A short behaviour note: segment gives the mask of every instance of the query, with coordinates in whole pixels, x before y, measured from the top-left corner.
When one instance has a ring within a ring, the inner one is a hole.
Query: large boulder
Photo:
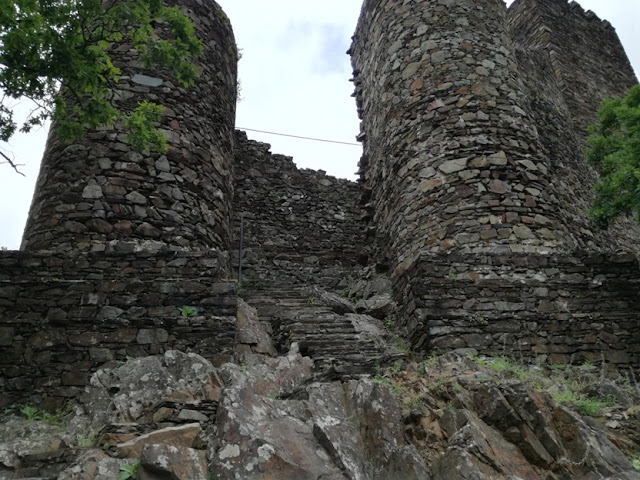
[[[134,359],[117,368],[99,370],[91,378],[85,392],[81,397],[80,402],[89,418],[94,430],[110,423],[151,422],[158,406],[165,402],[179,402],[183,404],[198,404],[202,402],[213,402],[218,400],[223,386],[220,378],[211,363],[199,355],[191,353],[187,354],[177,351],[167,351],[164,355]]]
[[[138,480],[208,480],[208,469],[207,465],[206,452],[178,446],[161,444],[153,444],[145,446],[140,459],[140,469],[138,473]]]
[[[299,355],[295,348],[286,358],[266,359],[264,363],[243,366],[225,365],[222,370],[226,386],[218,411],[217,436],[210,454],[214,473],[221,479],[277,479],[281,480],[310,479],[345,480],[351,478],[374,480],[383,478],[428,479],[428,475],[415,449],[404,441],[402,419],[396,401],[385,387],[367,380],[352,381],[348,383],[317,383],[313,381],[311,361]]]

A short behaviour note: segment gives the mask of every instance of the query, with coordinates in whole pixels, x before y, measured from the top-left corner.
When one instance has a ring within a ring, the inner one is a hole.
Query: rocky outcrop
[[[417,376],[409,371],[389,373],[390,383],[397,389],[402,389],[409,435],[431,467],[433,478],[437,480],[458,479],[569,479],[640,478],[640,472],[635,471],[628,456],[623,453],[621,447],[632,457],[637,456],[639,445],[630,440],[629,433],[637,430],[638,417],[629,432],[619,428],[617,422],[608,424],[617,428],[607,428],[590,416],[583,416],[575,407],[604,420],[620,415],[624,407],[608,397],[604,398],[583,396],[577,391],[591,384],[609,385],[612,389],[620,391],[614,382],[603,380],[596,375],[586,375],[580,370],[561,374],[538,371],[503,359],[475,361],[465,356],[449,355],[437,360],[433,357],[429,365],[423,363],[424,375]],[[637,403],[640,399],[640,391],[637,387],[625,389],[627,399]]]
[[[402,418],[396,401],[387,389],[367,379],[325,383],[315,382],[296,389],[312,378],[312,361],[301,357],[294,349],[289,355],[266,363],[245,368],[232,365],[223,366],[223,376],[229,385],[221,401],[218,420],[219,444],[212,454],[215,473],[222,479],[244,478],[249,479],[277,478],[282,479],[332,479],[427,478],[427,474],[416,450],[404,440]]]
[[[396,354],[394,364],[380,365],[371,373],[328,370],[322,361],[302,355],[297,341],[278,357],[267,328],[250,305],[240,302],[242,320],[234,361],[217,367],[199,355],[175,351],[116,364],[112,361],[94,374],[74,410],[64,418],[23,407],[4,417],[0,427],[0,477],[9,479],[70,480],[129,478],[143,480],[236,480],[377,480],[381,479],[424,480],[489,480],[640,479],[631,459],[640,457],[640,390],[631,377],[623,382],[606,379],[609,370],[598,372],[588,366],[557,371],[520,365],[507,359],[476,358],[472,350],[419,360]],[[389,338],[368,315],[333,313],[328,305],[346,304],[316,290],[317,297],[326,300],[318,305],[335,315],[353,321],[368,336],[378,328],[382,334],[376,338],[385,352],[394,350],[383,343]],[[287,311],[280,303],[271,312]]]

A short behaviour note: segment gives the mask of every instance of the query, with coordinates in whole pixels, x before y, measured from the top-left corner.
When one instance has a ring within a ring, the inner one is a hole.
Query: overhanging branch
[[[4,158],[7,162],[0,162],[1,163],[8,163],[15,171],[15,172],[24,177],[26,177],[26,175],[20,171],[18,167],[25,165],[23,164],[17,164],[10,158],[4,152],[0,151],[0,156]]]

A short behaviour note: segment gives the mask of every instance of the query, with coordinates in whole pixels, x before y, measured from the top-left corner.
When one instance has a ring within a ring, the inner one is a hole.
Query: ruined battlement
[[[291,158],[270,153],[268,146],[235,131],[237,51],[229,21],[214,2],[182,1],[205,44],[201,78],[191,91],[174,86],[167,72],[140,71],[133,52],[123,47],[115,56],[123,75],[116,91],[122,109],[142,98],[156,97],[169,108],[161,126],[170,146],[167,155],[142,155],[132,152],[120,127],[90,134],[80,142],[65,146],[51,134],[20,252],[0,253],[0,364],[2,368],[0,407],[26,395],[55,405],[76,394],[89,374],[103,362],[180,348],[222,361],[234,352],[236,285],[232,280],[241,256],[248,279],[283,288],[311,284],[342,291],[368,265],[368,273],[386,274],[398,306],[396,327],[417,351],[463,349],[547,363],[604,362],[623,368],[640,369],[638,226],[622,220],[608,231],[596,230],[585,216],[596,174],[583,163],[586,132],[601,99],[624,94],[637,80],[613,27],[574,2],[562,0],[517,0],[508,10],[502,0],[365,0],[351,49],[356,100],[364,149],[358,184],[295,167]],[[238,252],[241,215],[245,219],[243,255]],[[198,308],[194,318],[179,313],[187,304]]]

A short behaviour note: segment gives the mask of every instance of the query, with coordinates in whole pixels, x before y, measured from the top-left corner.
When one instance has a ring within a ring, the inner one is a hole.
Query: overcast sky
[[[237,109],[237,126],[241,127],[349,142],[354,142],[360,128],[354,101],[349,58],[346,54],[358,18],[361,2],[357,0],[324,0],[320,3],[297,0],[217,0],[231,19],[238,45],[241,50],[240,75],[242,98]],[[12,140],[10,147],[17,161],[26,165],[21,169],[28,177],[17,176],[7,165],[0,165],[0,246],[18,248],[28,211],[47,132],[43,130]],[[322,169],[333,175],[354,179],[361,151],[359,147],[311,142],[249,132],[250,138],[270,143],[273,152],[291,155],[299,167]],[[586,9],[592,9],[601,18],[610,20],[616,29],[638,74],[640,67],[640,1],[620,0],[583,0],[579,3]]]

